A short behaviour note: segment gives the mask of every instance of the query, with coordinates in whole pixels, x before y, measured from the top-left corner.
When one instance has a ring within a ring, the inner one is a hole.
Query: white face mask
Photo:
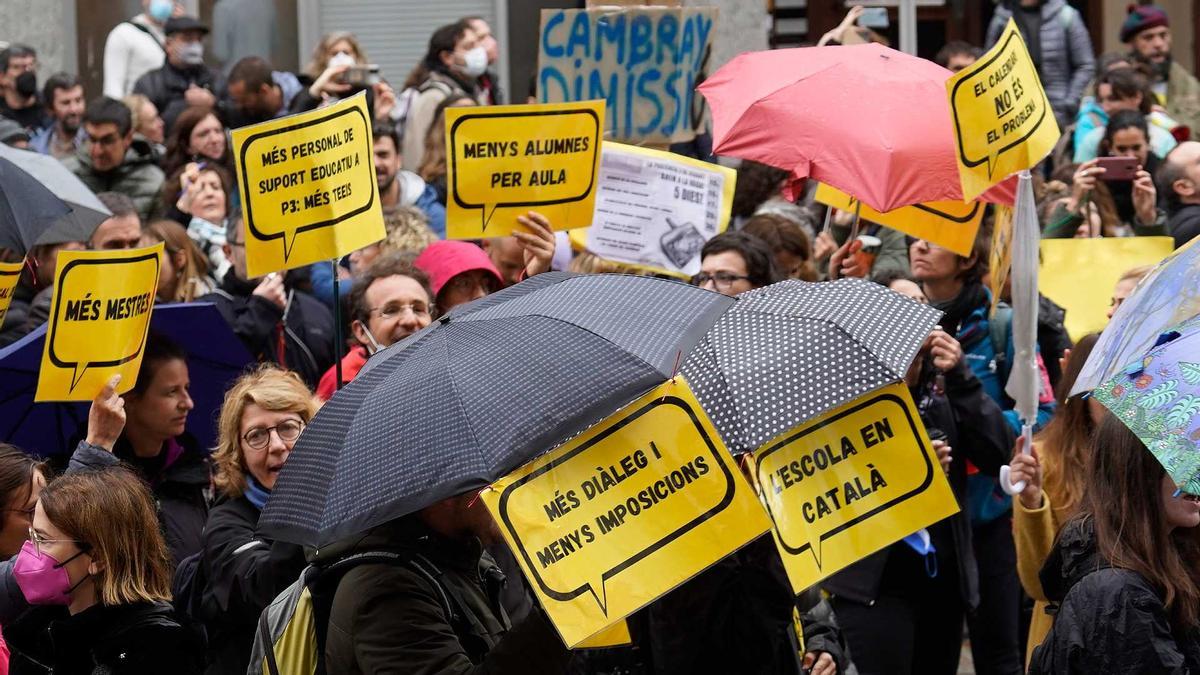
[[[486,50],[482,46],[478,46],[465,53],[464,57],[464,63],[460,68],[464,75],[474,78],[482,75],[487,71],[488,62]]]
[[[356,65],[356,58],[347,52],[339,51],[328,59],[328,67],[351,66]]]
[[[203,44],[200,42],[183,43],[179,46],[177,51],[179,60],[185,64],[190,65],[199,65],[203,64]]]

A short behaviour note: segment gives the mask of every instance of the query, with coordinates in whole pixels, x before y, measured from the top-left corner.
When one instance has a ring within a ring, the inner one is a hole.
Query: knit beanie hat
[[[1167,11],[1156,5],[1146,5],[1136,6],[1131,4],[1128,8],[1128,15],[1121,28],[1120,35],[1120,41],[1128,43],[1139,32],[1151,28],[1169,25]]]

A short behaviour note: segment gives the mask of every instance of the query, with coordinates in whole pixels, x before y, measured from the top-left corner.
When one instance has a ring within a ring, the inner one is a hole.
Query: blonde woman
[[[29,538],[15,562],[14,575],[26,598],[37,607],[5,630],[14,658],[31,659],[54,673],[201,673],[204,645],[194,632],[180,624],[170,603],[171,576],[167,548],[159,529],[154,500],[147,485],[128,469],[113,467],[100,470],[74,472],[52,482],[42,491],[35,509]]]
[[[369,63],[365,51],[354,34],[346,31],[336,31],[324,35],[314,49],[311,60],[302,73],[313,81],[317,80],[325,71],[333,59],[334,65],[343,62],[349,65],[363,65]]]
[[[164,244],[163,261],[160,270],[157,298],[159,302],[190,302],[212,291],[215,285],[208,273],[208,261],[190,238],[182,225],[172,220],[161,220],[152,223],[142,230],[143,245],[151,245],[160,242]]]
[[[306,562],[301,547],[265,539],[256,533],[258,519],[278,476],[300,434],[317,410],[312,394],[297,374],[266,365],[237,380],[227,393],[218,421],[218,444],[213,455],[216,466],[215,485],[221,493],[206,522],[201,568],[207,579],[202,606],[213,614],[204,617],[209,630],[211,671],[225,673],[246,672],[258,616],[274,597],[296,579]]]

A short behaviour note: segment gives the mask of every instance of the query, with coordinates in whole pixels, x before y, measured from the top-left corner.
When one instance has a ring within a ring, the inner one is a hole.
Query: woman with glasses
[[[692,284],[730,296],[774,283],[780,279],[771,249],[765,241],[753,235],[739,231],[731,231],[716,235],[705,244],[701,251],[701,272],[693,277]]]
[[[240,673],[246,671],[259,615],[278,593],[295,581],[306,562],[301,547],[270,540],[256,534],[258,519],[278,476],[300,434],[317,410],[315,399],[298,375],[268,365],[242,376],[227,393],[218,422],[218,444],[213,456],[216,467],[215,484],[221,492],[205,527],[201,569],[207,580],[202,605],[211,645],[211,673]]]
[[[40,493],[29,534],[14,565],[15,582],[34,609],[24,614],[8,632],[14,667],[22,672],[85,673],[200,673],[204,643],[197,633],[180,623],[170,603],[170,566],[167,548],[159,531],[154,499],[146,484],[126,468],[73,472],[51,483]]]

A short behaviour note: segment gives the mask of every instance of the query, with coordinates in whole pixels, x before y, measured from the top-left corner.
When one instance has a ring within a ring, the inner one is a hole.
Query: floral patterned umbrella
[[[1148,353],[1094,390],[1093,395],[1135,433],[1162,464],[1180,489],[1192,495],[1200,495],[1200,317],[1195,317],[1162,334],[1157,343]]]

